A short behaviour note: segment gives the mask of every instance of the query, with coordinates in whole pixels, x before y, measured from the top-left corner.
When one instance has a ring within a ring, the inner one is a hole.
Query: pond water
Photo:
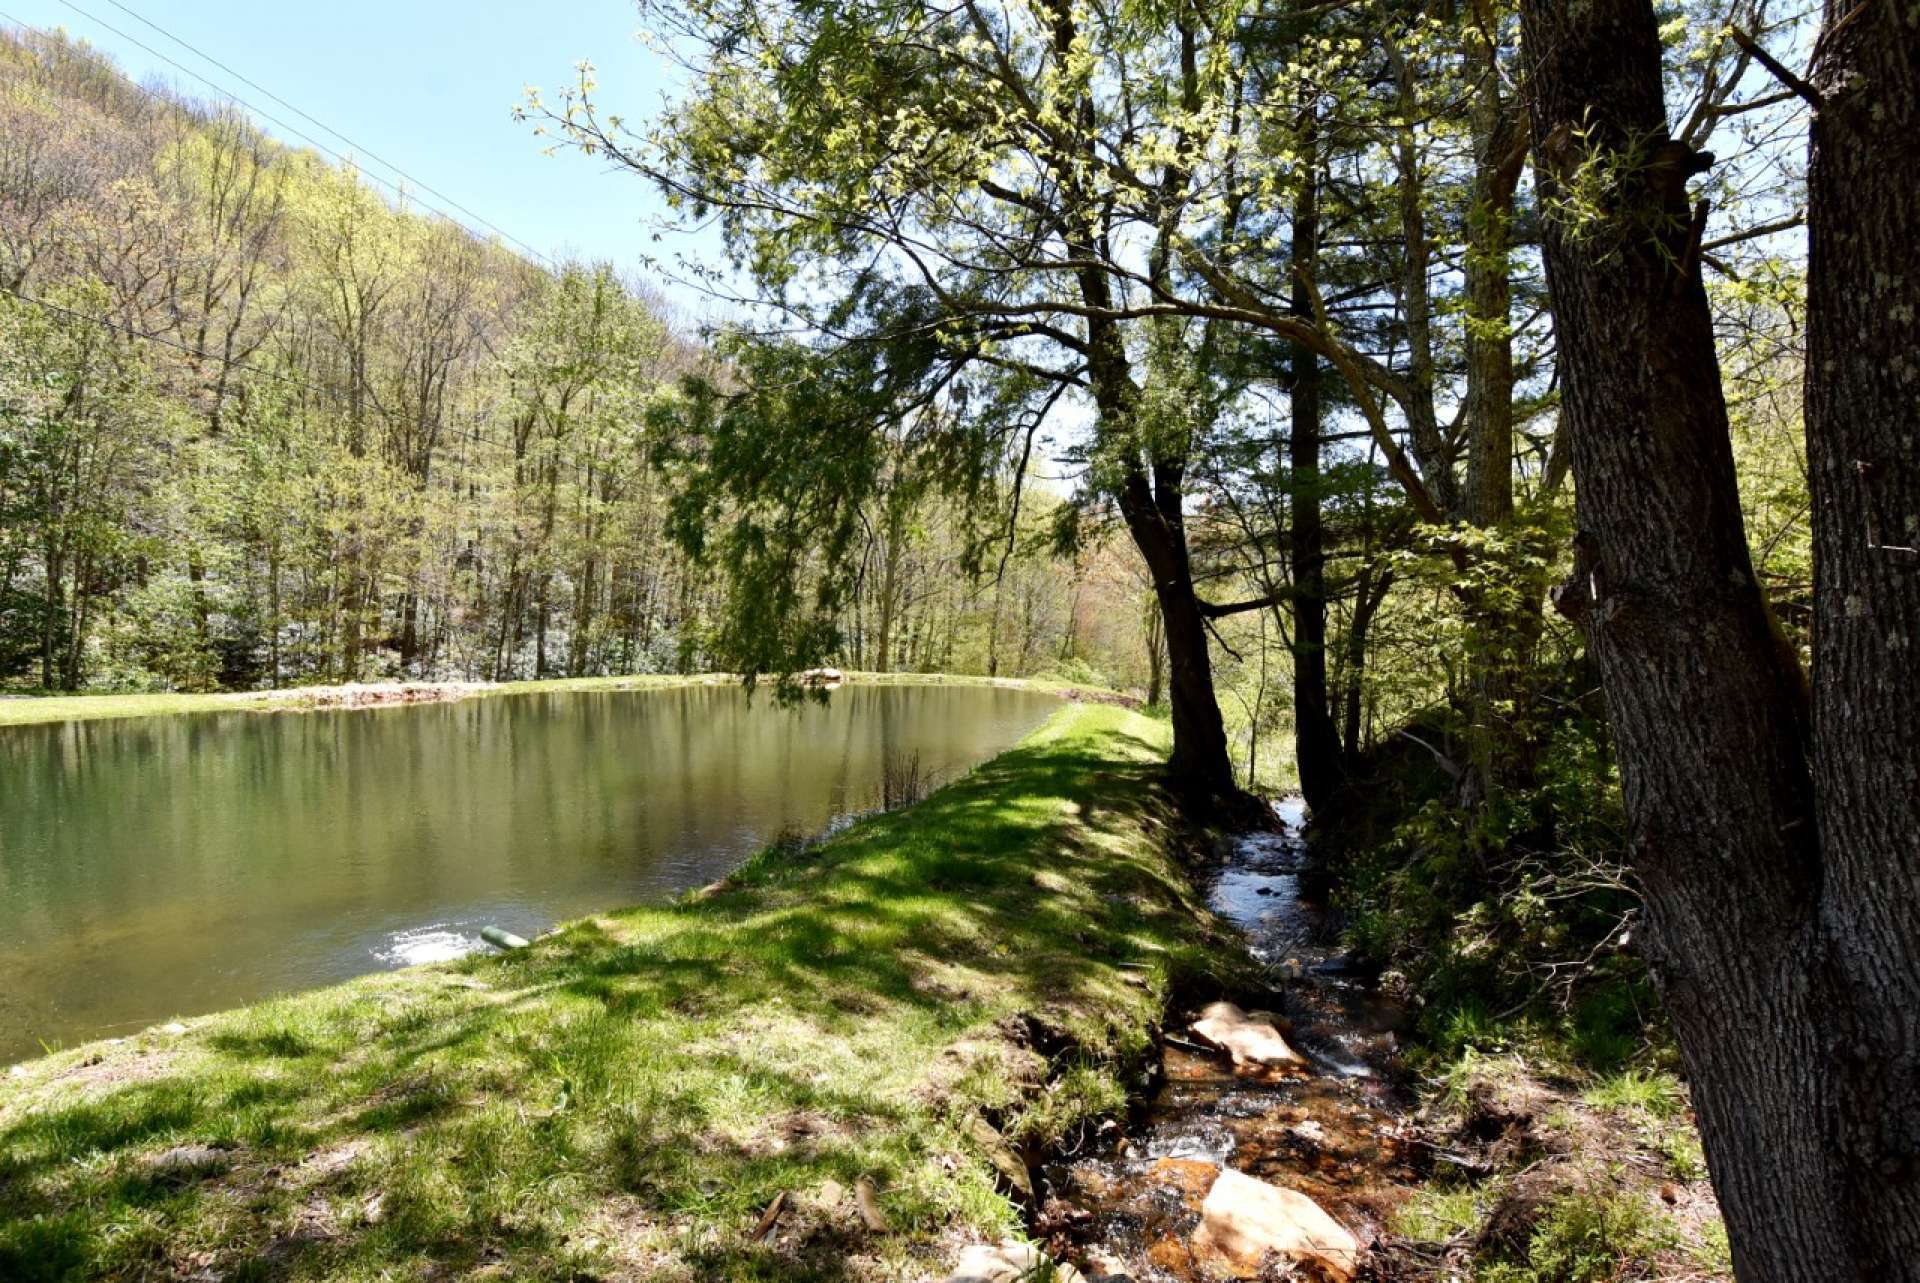
[[[878,805],[883,762],[917,756],[923,774],[944,781],[1012,745],[1058,705],[1052,697],[1006,688],[852,685],[793,709],[730,687],[498,697],[402,708],[272,715],[244,712],[0,728],[0,1064],[72,1044],[385,968],[472,952],[488,923],[529,937],[557,920],[663,896],[712,881],[781,833],[816,834]]]

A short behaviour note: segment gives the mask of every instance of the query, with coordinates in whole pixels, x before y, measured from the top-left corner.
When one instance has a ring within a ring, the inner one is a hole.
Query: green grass
[[[1476,1270],[1475,1283],[1613,1283],[1617,1280],[1647,1277],[1647,1263],[1678,1245],[1672,1229],[1644,1196],[1631,1192],[1576,1192],[1563,1195],[1551,1203],[1531,1234],[1523,1260],[1494,1262]]]
[[[1595,1108],[1621,1114],[1640,1113],[1653,1120],[1669,1120],[1679,1113],[1684,1103],[1684,1093],[1679,1083],[1671,1074],[1629,1069],[1603,1078],[1584,1093],[1585,1102]]]
[[[1469,1186],[1428,1185],[1418,1189],[1392,1214],[1391,1225],[1394,1232],[1422,1242],[1436,1243],[1445,1242],[1457,1235],[1476,1229],[1481,1221],[1480,1192]]]
[[[0,1277],[15,1283],[94,1278],[600,1278],[837,1280],[934,1277],[962,1238],[1009,1233],[1018,1223],[967,1129],[977,1115],[1037,1151],[1121,1106],[1172,986],[1232,955],[1169,856],[1169,808],[1158,787],[1165,726],[1117,708],[1066,707],[1023,744],[911,809],[869,819],[824,844],[769,849],[714,894],[582,920],[522,951],[382,975],[197,1021],[187,1033],[77,1048],[0,1077]],[[851,1191],[870,1181],[888,1228],[867,1228]],[[762,1211],[783,1192],[789,1208],[765,1242],[749,1240]]]
[[[0,726],[215,712],[295,712],[314,708],[318,687],[254,692],[31,695],[0,698]],[[476,685],[462,698],[481,698],[523,694],[652,689],[737,683],[737,676],[711,673],[690,675],[646,675],[546,679]],[[1114,697],[1116,692],[1046,677],[1023,679],[929,673],[848,673],[849,679],[863,685],[999,686],[1070,696]],[[369,705],[373,708],[405,705]]]

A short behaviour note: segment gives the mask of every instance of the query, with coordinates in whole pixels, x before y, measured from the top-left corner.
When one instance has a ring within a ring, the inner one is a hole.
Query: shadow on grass
[[[1076,709],[1039,736],[906,811],[870,818],[822,845],[768,849],[707,900],[598,916],[516,953],[388,975],[216,1017],[186,1039],[164,1077],[123,1085],[85,1068],[0,1100],[0,1276],[15,1281],[146,1277],[203,1263],[221,1277],[364,1279],[438,1269],[537,1278],[664,1277],[846,1280],[894,1271],[950,1223],[1005,1227],[1011,1214],[979,1162],[954,1162],[962,1114],[1016,1115],[1024,1088],[987,1064],[929,1086],[947,1050],[1026,1016],[1054,1033],[1049,1053],[1112,1075],[1147,1048],[1166,986],[1212,966],[1218,942],[1167,852],[1170,813],[1148,724],[1112,709]],[[879,1190],[891,1232],[871,1234],[848,1202],[815,1197],[763,1242],[748,1233],[777,1194],[851,1189],[864,1178]],[[218,1144],[233,1160],[201,1174],[152,1176],[167,1146]],[[1026,1131],[1064,1128],[1113,1103],[1115,1086],[1060,1104]]]

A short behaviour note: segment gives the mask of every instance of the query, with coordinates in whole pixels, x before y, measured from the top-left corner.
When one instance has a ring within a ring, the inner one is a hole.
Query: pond
[[[472,952],[488,923],[528,937],[558,920],[669,895],[713,880],[782,833],[817,834],[879,804],[883,762],[917,757],[923,775],[947,780],[1012,745],[1058,705],[1050,695],[988,687],[851,685],[794,709],[726,685],[625,692],[514,695],[404,708],[272,715],[242,712],[0,728],[0,1064],[68,1045],[387,968]]]

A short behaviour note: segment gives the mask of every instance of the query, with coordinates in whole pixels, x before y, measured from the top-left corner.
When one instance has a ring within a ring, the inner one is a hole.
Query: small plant
[[[1617,1113],[1639,1112],[1655,1120],[1668,1120],[1680,1113],[1684,1098],[1680,1084],[1669,1074],[1631,1069],[1605,1078],[1584,1093],[1585,1101],[1595,1108]]]
[[[915,752],[902,756],[889,756],[882,764],[882,809],[888,811],[904,808],[920,802],[931,790],[930,776],[923,771],[919,754]]]
[[[1666,1160],[1670,1174],[1677,1180],[1691,1182],[1704,1178],[1707,1172],[1703,1149],[1697,1134],[1691,1127],[1677,1126],[1664,1128],[1652,1144]]]
[[[1476,1229],[1481,1221],[1480,1205],[1474,1188],[1451,1189],[1428,1187],[1419,1190],[1393,1214],[1394,1231],[1409,1238],[1425,1242],[1446,1242],[1458,1234]]]
[[[1638,1275],[1627,1273],[1676,1243],[1672,1229],[1645,1200],[1627,1192],[1579,1192],[1565,1194],[1554,1201],[1533,1230],[1524,1259],[1493,1262],[1476,1273],[1477,1283],[1606,1283]]]

